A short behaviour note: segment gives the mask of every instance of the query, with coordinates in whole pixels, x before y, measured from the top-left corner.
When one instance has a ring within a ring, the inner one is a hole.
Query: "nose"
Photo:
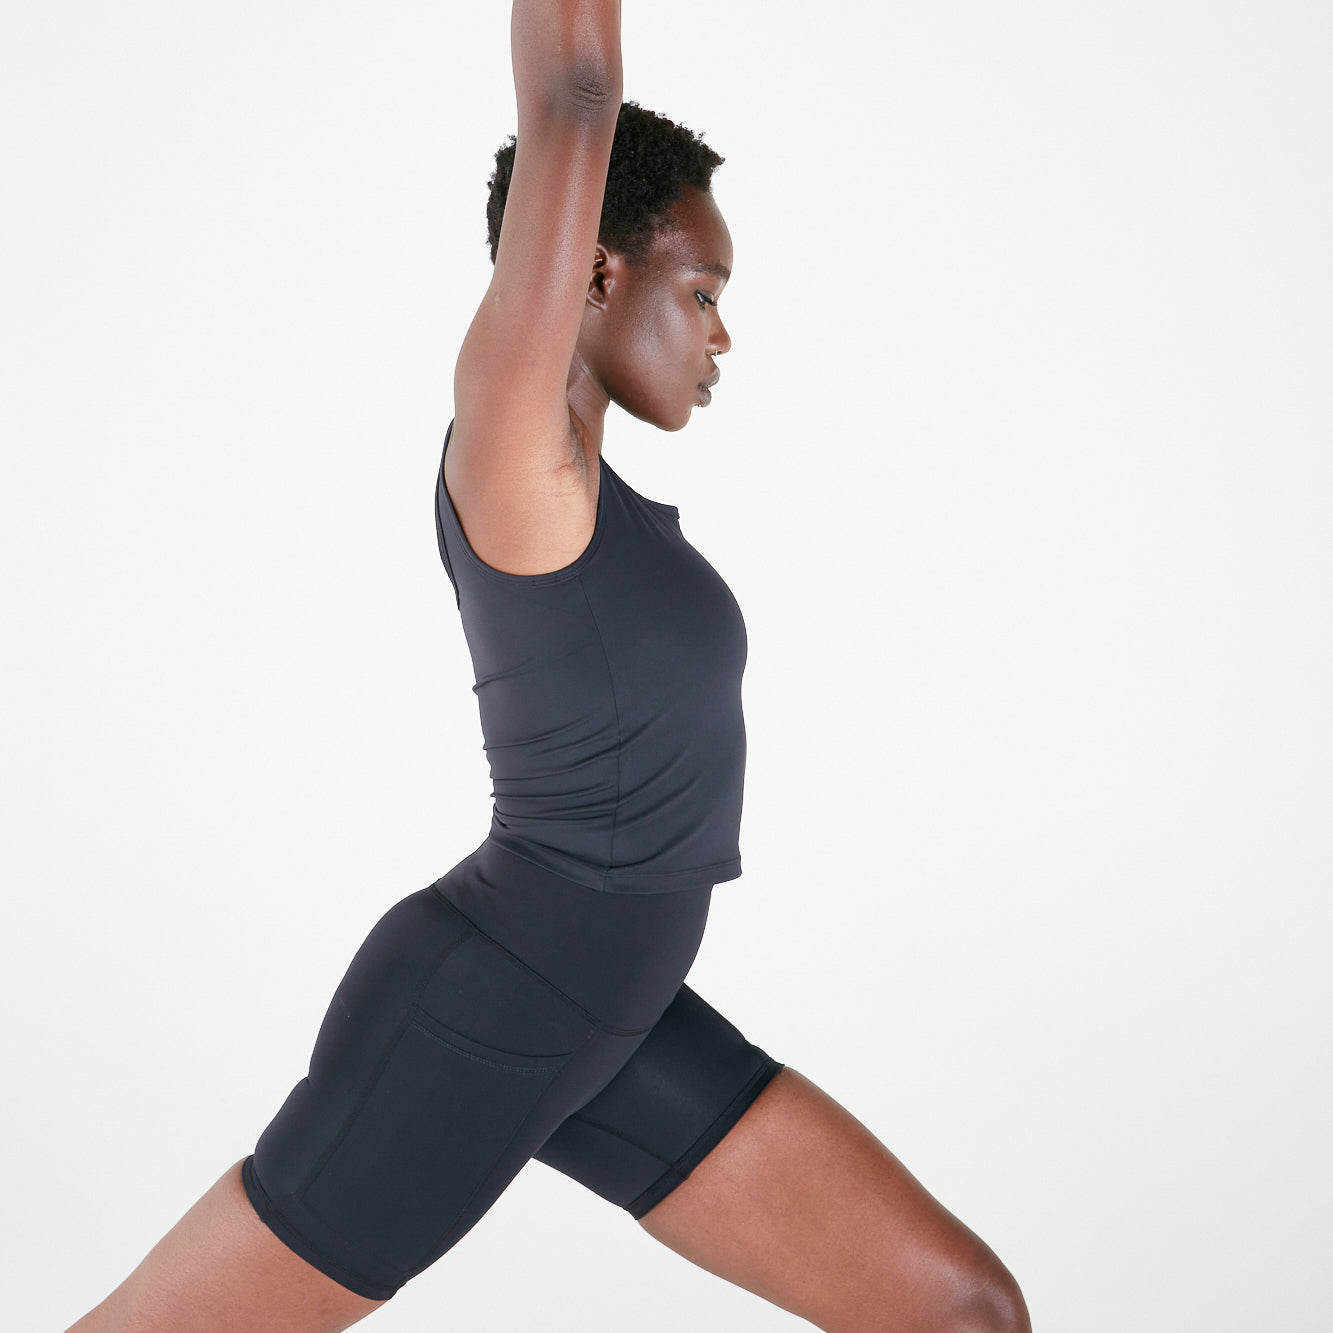
[[[719,315],[715,314],[714,323],[708,349],[711,355],[719,355],[730,350],[732,343],[731,338]]]

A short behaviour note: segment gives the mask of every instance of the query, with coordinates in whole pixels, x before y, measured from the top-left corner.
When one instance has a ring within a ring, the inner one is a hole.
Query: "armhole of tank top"
[[[469,566],[488,579],[513,586],[539,586],[562,582],[577,576],[591,559],[600,544],[605,523],[608,467],[599,455],[599,485],[594,530],[586,547],[571,563],[557,570],[538,574],[517,574],[499,570],[483,561],[472,548],[464,532],[444,478],[444,459],[452,432],[452,420],[445,437],[437,480],[437,493],[447,507],[448,526],[458,539],[458,546]],[[441,512],[439,521],[444,522],[447,515]]]

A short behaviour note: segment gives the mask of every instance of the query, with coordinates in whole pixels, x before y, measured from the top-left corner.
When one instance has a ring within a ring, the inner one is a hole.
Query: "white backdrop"
[[[635,488],[681,506],[684,530],[734,586],[750,627],[745,878],[720,889],[692,983],[756,1040],[839,1097],[1009,1263],[1043,1331],[1325,1330],[1330,1300],[1330,882],[1333,878],[1333,245],[1333,12],[1325,2],[798,4],[627,3],[626,95],[704,131],[726,159],[714,187],[736,242],[736,272],[721,305],[734,341],[714,404],[674,436],[612,414],[606,454]],[[488,790],[467,656],[433,537],[432,495],[457,346],[488,279],[483,206],[492,153],[515,126],[505,3],[4,3],[0,50],[3,222],[3,789],[5,1284],[12,1327],[56,1331],[103,1296],[256,1135],[300,1075],[331,987],[377,915],[471,851],[486,831]],[[784,1329],[806,1326],[690,1267],[577,1185],[533,1165],[475,1232],[373,1320],[376,1329]]]

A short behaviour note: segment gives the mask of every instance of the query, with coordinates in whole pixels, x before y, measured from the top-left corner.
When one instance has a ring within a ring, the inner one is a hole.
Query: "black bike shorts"
[[[488,841],[441,880],[397,904],[375,925],[337,989],[318,1035],[308,1076],[297,1084],[243,1166],[243,1185],[260,1218],[295,1252],[341,1285],[370,1299],[384,1299],[440,1256],[474,1225],[528,1160],[536,1157],[640,1217],[670,1193],[723,1137],[781,1067],[682,983],[699,948],[712,889],[629,895],[594,891],[550,873]]]

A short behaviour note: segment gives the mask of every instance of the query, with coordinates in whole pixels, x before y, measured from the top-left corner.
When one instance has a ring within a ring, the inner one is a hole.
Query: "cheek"
[[[664,301],[642,307],[623,328],[621,345],[625,358],[625,368],[629,375],[646,389],[651,390],[654,385],[664,386],[676,378],[676,373],[684,364],[698,358],[692,344],[696,341],[694,323],[687,314]]]
[[[608,330],[613,359],[611,377],[606,386],[618,402],[636,415],[672,430],[681,426],[682,397],[689,398],[684,410],[687,418],[694,405],[694,384],[704,360],[706,329],[692,293],[686,297],[670,286],[646,286],[635,291],[632,298],[619,308],[614,325]]]
[[[669,376],[676,370],[699,359],[702,340],[700,322],[693,311],[683,307],[678,300],[664,299],[653,309],[646,322],[645,341],[651,344],[653,355],[662,371]]]

